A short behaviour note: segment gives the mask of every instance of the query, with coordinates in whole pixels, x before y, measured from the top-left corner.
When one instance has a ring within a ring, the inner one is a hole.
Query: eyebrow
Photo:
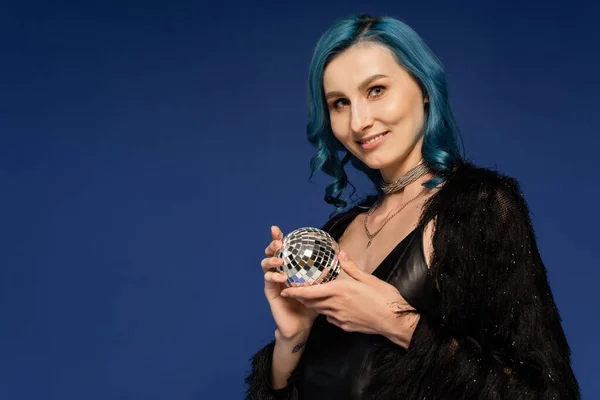
[[[389,76],[382,74],[376,74],[369,77],[359,84],[358,87],[359,91],[362,91],[374,81],[381,78],[386,78]],[[325,97],[326,97],[326,100],[336,97],[343,97],[344,95],[343,93],[336,91],[331,91],[333,92],[328,92]]]

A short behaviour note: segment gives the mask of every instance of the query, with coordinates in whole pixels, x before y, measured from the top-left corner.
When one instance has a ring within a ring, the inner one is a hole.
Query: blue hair
[[[337,21],[322,35],[317,44],[310,64],[308,84],[308,96],[309,118],[307,129],[308,140],[317,150],[310,163],[311,171],[309,181],[316,171],[320,170],[334,178],[334,182],[326,187],[325,201],[335,206],[337,211],[343,210],[348,202],[340,197],[348,185],[353,187],[348,199],[355,193],[356,189],[349,181],[344,168],[349,161],[357,169],[365,173],[375,185],[378,197],[383,194],[380,187],[381,173],[376,169],[371,169],[346,149],[333,134],[330,124],[328,108],[324,97],[323,86],[323,74],[326,67],[332,59],[350,47],[361,42],[369,42],[381,44],[391,51],[399,65],[414,77],[429,100],[426,106],[426,119],[422,150],[422,158],[436,175],[423,184],[428,188],[435,187],[445,181],[454,168],[464,159],[458,144],[459,130],[449,104],[446,79],[442,64],[416,32],[406,24],[391,17],[374,17],[362,14]],[[340,159],[338,152],[345,153]]]

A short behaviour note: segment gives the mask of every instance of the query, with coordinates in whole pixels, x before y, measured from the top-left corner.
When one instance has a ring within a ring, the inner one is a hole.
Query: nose
[[[358,133],[362,133],[373,125],[373,117],[368,105],[360,102],[354,102],[351,108],[351,116],[350,127],[353,132]]]

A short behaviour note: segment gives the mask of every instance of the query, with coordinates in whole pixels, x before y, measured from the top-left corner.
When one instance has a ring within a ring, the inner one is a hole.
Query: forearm
[[[271,370],[271,384],[274,389],[279,389],[288,385],[287,381],[292,372],[297,366],[305,348],[306,343],[311,329],[308,329],[291,338],[284,338],[277,329],[274,334],[276,339],[273,352],[273,356]]]

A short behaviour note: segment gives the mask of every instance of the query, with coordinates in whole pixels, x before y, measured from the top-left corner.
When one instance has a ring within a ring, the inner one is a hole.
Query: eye
[[[385,91],[385,87],[381,86],[373,86],[369,91],[370,93],[376,91],[374,90],[379,90],[379,92],[374,92],[377,93],[373,96],[376,98],[381,96]]]
[[[386,88],[383,86],[379,85],[373,87],[369,89],[369,94],[372,92],[376,93],[371,97],[376,98],[377,98],[381,96],[385,93]],[[341,98],[331,103],[331,108],[332,108],[337,111],[338,110],[343,106],[348,104],[348,100],[346,99]]]
[[[342,106],[343,106],[342,102],[347,102],[347,99],[338,99],[332,103],[332,108],[336,110],[337,110]]]

